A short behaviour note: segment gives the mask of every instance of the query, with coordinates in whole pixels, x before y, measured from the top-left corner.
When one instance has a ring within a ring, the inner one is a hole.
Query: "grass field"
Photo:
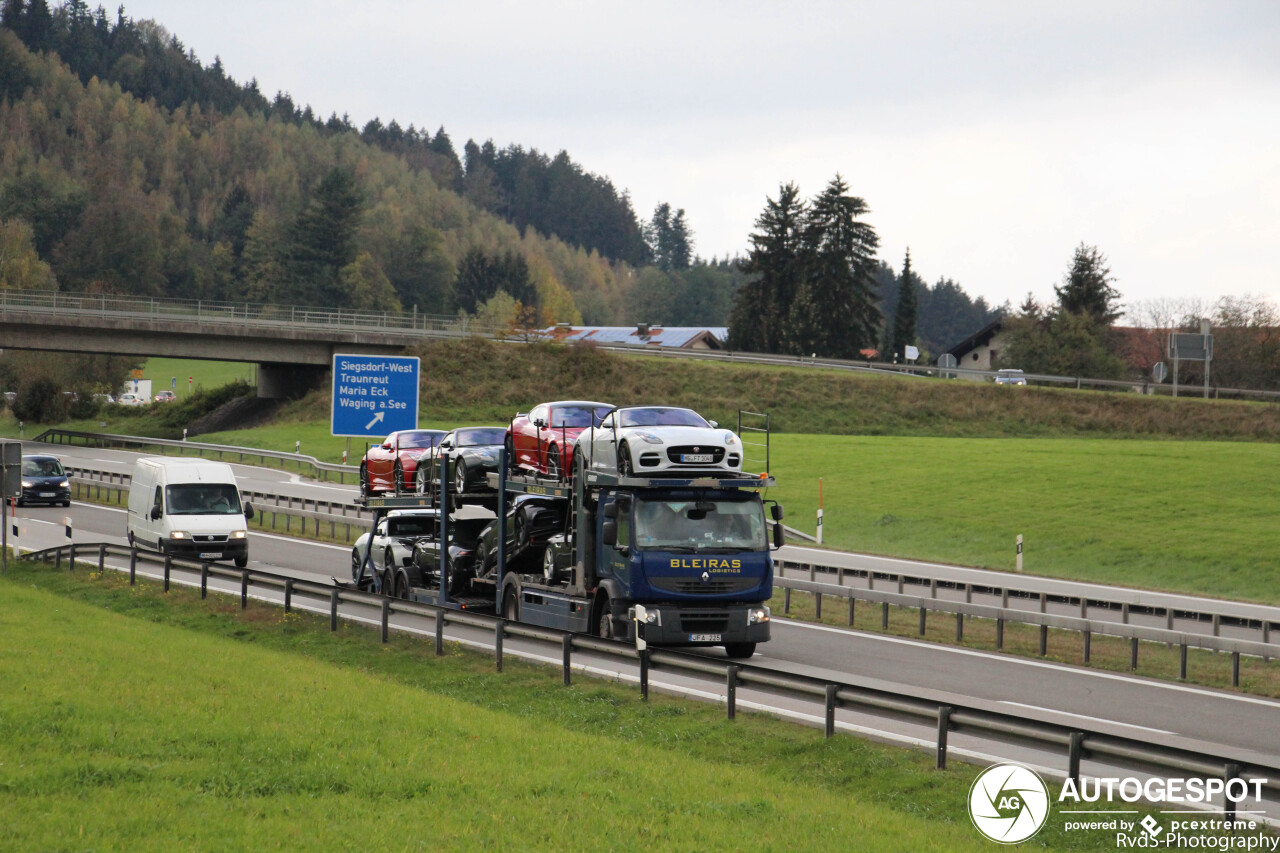
[[[241,379],[252,385],[256,380],[256,367],[253,363],[212,361],[193,359],[179,359],[154,357],[147,360],[141,369],[143,374],[141,378],[152,380],[153,395],[162,390],[171,389],[172,379],[178,380],[172,388],[179,399],[185,398],[190,392],[201,388],[213,389]]]
[[[14,565],[0,580],[0,774],[0,835],[9,849],[260,849],[825,850],[991,850],[969,824],[963,805],[977,769],[954,762],[946,772],[933,771],[931,755],[900,750],[746,714],[729,723],[720,708],[655,696],[643,704],[634,688],[579,678],[571,689],[560,685],[558,672],[508,661],[504,674],[494,674],[491,658],[453,648],[437,659],[428,644],[397,637],[384,647],[370,630],[346,627],[330,635],[326,621],[253,603],[243,614],[234,598],[199,601],[197,592],[128,586],[125,578]],[[1052,819],[1033,842],[1037,848],[1090,850],[1110,841],[1102,834],[1068,834]]]

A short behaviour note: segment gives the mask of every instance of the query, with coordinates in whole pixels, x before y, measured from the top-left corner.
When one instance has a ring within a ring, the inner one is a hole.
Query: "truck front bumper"
[[[720,606],[677,604],[666,603],[643,606],[645,611],[644,635],[647,643],[670,646],[715,646],[730,643],[754,643],[767,642],[770,638],[769,608],[763,604],[739,604]],[[635,606],[628,608],[628,638],[634,638],[637,624]]]

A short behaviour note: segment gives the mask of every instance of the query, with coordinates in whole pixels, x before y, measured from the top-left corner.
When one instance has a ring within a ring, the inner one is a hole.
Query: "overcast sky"
[[[658,2],[326,2],[322,0],[132,0],[124,10],[135,19],[154,18],[209,64],[216,55],[240,82],[255,76],[264,94],[286,91],[324,116],[347,113],[358,127],[372,118],[447,130],[459,151],[468,138],[569,153],[575,161],[629,192],[642,219],[661,201],[685,209],[702,257],[745,253],[756,216],[783,182],[794,181],[811,197],[838,171],[871,208],[869,220],[881,237],[881,256],[898,270],[909,246],[914,267],[930,284],[945,275],[993,303],[1019,303],[1029,291],[1049,302],[1079,242],[1097,246],[1107,255],[1125,301],[1254,293],[1280,302],[1280,1],[1026,2]]]

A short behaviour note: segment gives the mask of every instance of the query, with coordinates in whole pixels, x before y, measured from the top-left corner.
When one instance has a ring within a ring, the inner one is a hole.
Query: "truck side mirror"
[[[603,544],[609,547],[616,547],[617,543],[617,522],[613,520],[606,520],[602,526],[602,538]]]
[[[245,501],[244,506],[244,515],[247,520],[252,520],[255,515],[255,510],[251,503]]]
[[[783,506],[776,503],[771,505],[771,514],[774,521],[782,521],[785,515]]]
[[[784,536],[784,526],[780,523],[775,523],[773,529],[773,535],[774,545],[777,550],[783,547],[785,543]]]
[[[161,518],[163,514],[162,507],[159,505],[153,505],[153,506],[150,512],[150,520],[157,520]]]
[[[612,502],[605,505],[603,509],[603,514],[606,519],[616,519],[618,516],[618,505],[616,502]]]

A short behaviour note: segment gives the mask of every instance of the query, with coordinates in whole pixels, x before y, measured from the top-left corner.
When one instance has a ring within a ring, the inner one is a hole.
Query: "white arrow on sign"
[[[376,413],[374,417],[365,427],[366,430],[371,429],[373,425],[383,420],[385,412],[381,412]]]

